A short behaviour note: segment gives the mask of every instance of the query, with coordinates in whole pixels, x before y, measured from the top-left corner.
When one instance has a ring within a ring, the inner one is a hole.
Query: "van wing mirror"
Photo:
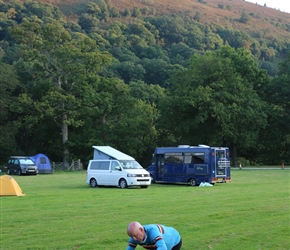
[[[120,170],[122,170],[120,166],[116,166],[115,169],[116,170],[122,171]]]

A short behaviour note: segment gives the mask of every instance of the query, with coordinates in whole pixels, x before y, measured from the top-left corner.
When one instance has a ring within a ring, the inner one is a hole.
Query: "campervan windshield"
[[[120,162],[122,167],[124,168],[122,169],[140,169],[144,168],[136,161],[132,160],[120,160],[119,162]]]

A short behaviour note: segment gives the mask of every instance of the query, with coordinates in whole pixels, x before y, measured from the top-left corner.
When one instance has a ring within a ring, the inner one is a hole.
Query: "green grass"
[[[126,234],[126,229],[129,222],[136,220],[143,224],[152,223],[160,223],[175,227],[181,234],[183,241],[183,250],[206,249],[236,250],[267,249],[290,249],[289,235],[290,221],[289,214],[290,170],[234,170],[232,174],[232,183],[218,184],[212,187],[193,187],[178,185],[170,185],[154,184],[147,189],[91,188],[85,184],[86,172],[63,172],[50,175],[24,176],[13,176],[27,196],[20,197],[0,197],[1,230],[0,235],[0,249],[82,249],[113,250],[126,249],[128,238]]]

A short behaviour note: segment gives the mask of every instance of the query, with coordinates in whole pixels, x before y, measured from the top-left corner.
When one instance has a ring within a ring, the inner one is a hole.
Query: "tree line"
[[[55,6],[32,1],[8,1],[0,3],[0,60],[1,113],[0,162],[5,163],[8,157],[13,154],[33,155],[40,152],[47,154],[54,161],[63,161],[67,167],[71,159],[81,159],[85,162],[92,158],[92,145],[110,145],[133,156],[144,166],[148,165],[155,147],[160,146],[167,146],[207,144],[213,146],[230,146],[232,165],[237,165],[239,161],[258,164],[278,164],[290,161],[289,101],[290,97],[289,43],[278,43],[275,49],[255,40],[243,32],[228,29],[224,27],[201,24],[189,15],[184,14],[173,16],[151,16],[146,12],[146,18],[138,18],[139,13],[135,7],[133,11],[135,18],[122,23],[117,15],[104,15],[113,9],[104,1],[97,1],[87,4],[85,12],[74,21],[68,21],[63,13]],[[273,75],[260,67],[259,59],[273,60],[279,55],[286,55]]]

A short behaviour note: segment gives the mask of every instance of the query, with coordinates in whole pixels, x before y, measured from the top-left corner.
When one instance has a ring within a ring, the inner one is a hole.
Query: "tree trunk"
[[[236,167],[238,166],[237,161],[237,155],[236,148],[236,144],[232,143],[230,148],[231,158],[231,162],[232,166]]]
[[[67,143],[68,141],[68,128],[67,119],[67,115],[65,111],[65,106],[63,102],[62,102],[61,106],[63,111],[62,118],[62,136],[63,154],[63,163],[65,168],[68,169],[69,167],[69,151]],[[57,79],[56,87],[60,89],[62,88],[61,78],[59,76]]]
[[[63,113],[62,120],[62,135],[63,153],[63,160],[64,166],[67,170],[69,167],[69,151],[67,143],[68,141],[68,125],[66,121],[67,121],[67,117],[66,113]]]

